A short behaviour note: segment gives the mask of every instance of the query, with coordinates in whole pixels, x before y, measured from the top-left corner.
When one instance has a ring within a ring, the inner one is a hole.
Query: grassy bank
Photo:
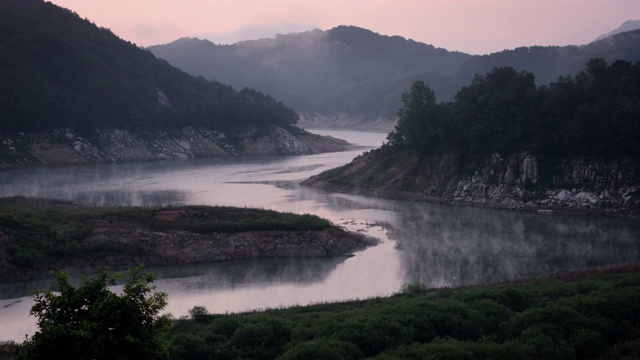
[[[625,268],[578,273],[554,279],[539,279],[524,283],[475,288],[427,290],[420,286],[409,286],[401,293],[390,297],[241,314],[209,315],[201,308],[193,308],[192,319],[178,320],[170,336],[172,359],[356,359],[364,358],[383,359],[628,359],[640,357],[640,266],[630,266]]]
[[[140,230],[160,232],[187,232],[196,234],[219,233],[232,233],[256,231],[320,231],[331,227],[331,222],[312,215],[299,215],[258,209],[221,207],[197,206],[130,208],[107,208],[91,207],[63,201],[20,198],[6,198],[0,200],[0,270],[4,261],[17,268],[32,268],[60,260],[87,259],[126,254],[134,255],[148,250],[136,238],[134,232]],[[109,231],[114,234],[116,228],[118,236],[130,229],[131,240],[115,236],[111,239]],[[107,240],[98,242],[90,240],[98,233]]]

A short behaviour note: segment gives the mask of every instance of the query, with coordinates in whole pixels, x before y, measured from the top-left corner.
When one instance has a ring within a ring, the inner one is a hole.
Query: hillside
[[[495,68],[485,75],[475,77],[471,84],[462,88],[451,103],[437,103],[434,92],[423,82],[418,81],[403,95],[398,124],[387,138],[389,142],[381,148],[361,155],[345,166],[327,171],[305,181],[303,185],[320,186],[338,190],[375,192],[381,195],[442,202],[465,203],[504,208],[592,212],[640,216],[640,92],[636,84],[640,83],[640,62],[633,64],[619,60],[610,64],[601,58],[590,60],[586,68],[573,79],[563,79],[548,86],[536,87],[532,73],[514,71],[512,67]]]
[[[278,98],[283,99],[297,111],[305,113],[319,113],[327,115],[348,114],[373,118],[381,117],[393,118],[398,105],[398,98],[402,91],[416,79],[422,79],[437,86],[444,97],[452,97],[459,86],[450,77],[469,56],[465,54],[448,51],[397,36],[383,36],[365,29],[349,26],[340,26],[327,31],[315,30],[303,33],[282,35],[275,38],[243,42],[231,45],[217,45],[206,40],[184,39],[165,45],[153,46],[148,49],[157,56],[192,74],[217,79],[238,88],[247,86],[267,92]]]
[[[322,151],[312,146],[300,146],[297,136],[308,136],[295,126],[298,117],[296,113],[268,95],[246,88],[238,92],[228,85],[189,75],[157,58],[150,52],[117,37],[107,29],[99,27],[70,11],[40,0],[5,0],[0,3],[0,114],[0,163],[16,160],[32,163],[47,163],[47,155],[62,163],[73,152],[88,161],[112,161],[197,156],[232,153],[241,153],[252,146],[252,140],[283,137],[295,142],[300,149],[285,153],[310,153]],[[119,148],[133,148],[134,156],[119,156]],[[67,152],[62,154],[46,150],[63,145]]]
[[[413,81],[422,80],[435,91],[439,101],[450,101],[462,85],[470,82],[475,74],[482,74],[497,66],[510,66],[518,70],[531,71],[536,77],[538,84],[547,84],[563,76],[572,76],[578,73],[590,57],[601,57],[611,62],[618,59],[630,61],[640,61],[640,32],[624,33],[583,46],[547,47],[542,46],[519,48],[482,56],[474,56],[445,50],[397,36],[386,36],[352,26],[341,26],[325,31],[316,30],[297,34],[280,35],[274,39],[264,39],[229,45],[217,45],[208,41],[190,38],[178,40],[170,44],[153,46],[149,48],[157,56],[190,73],[216,79],[238,88],[248,86],[274,95],[302,114],[302,123],[308,123],[315,118],[341,118],[333,125],[359,123],[353,119],[370,123],[381,118],[393,120],[400,105],[400,95]]]
[[[434,90],[439,101],[450,101],[462,85],[469,83],[476,74],[482,74],[497,66],[507,66],[532,72],[540,85],[556,81],[559,76],[575,76],[590,58],[601,57],[610,62],[619,59],[634,62],[640,60],[640,31],[623,33],[582,46],[548,47],[539,46],[519,48],[482,56],[474,56],[442,49],[396,36],[384,36],[355,26],[340,26],[326,31],[316,30],[304,33],[281,35],[275,38],[243,42],[231,45],[217,45],[206,40],[181,39],[169,44],[149,47],[150,51],[189,73],[217,79],[238,88],[248,86],[274,95],[302,114],[302,121],[306,123],[314,118],[340,118],[336,123],[357,123],[354,118],[370,123],[381,118],[392,120],[396,118],[396,110],[401,107],[400,96],[415,80],[422,80]]]
[[[456,77],[467,84],[476,74],[484,74],[494,67],[508,66],[512,67],[518,71],[525,70],[534,74],[538,85],[553,83],[560,77],[574,76],[580,72],[589,59],[598,57],[610,62],[621,60],[635,62],[640,60],[640,30],[619,33],[583,46],[542,46],[524,47],[503,51],[488,55],[471,57],[458,71]]]
[[[620,27],[598,37],[596,40],[601,40],[605,38],[609,37],[613,35],[625,32],[632,31],[640,29],[640,20],[630,20],[623,22]]]

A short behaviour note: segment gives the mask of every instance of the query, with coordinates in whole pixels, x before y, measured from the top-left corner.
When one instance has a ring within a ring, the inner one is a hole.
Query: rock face
[[[98,129],[91,139],[83,138],[71,129],[59,129],[43,134],[0,134],[0,169],[24,166],[52,165],[136,161],[189,158],[228,155],[252,154],[269,155],[301,155],[344,150],[349,143],[343,140],[315,135],[300,130],[293,134],[280,127],[272,127],[259,131],[251,130],[232,139],[222,132],[208,130],[201,128],[186,127],[178,130],[134,132],[120,129]]]
[[[634,216],[640,215],[640,167],[638,163],[627,159],[612,160],[566,159],[544,170],[538,158],[526,153],[508,155],[494,154],[479,165],[463,164],[457,155],[441,155],[422,162],[415,156],[405,161],[398,161],[381,171],[384,148],[357,158],[334,177],[322,175],[305,180],[304,185],[327,187],[337,190],[343,189],[373,191],[383,196],[387,195],[409,199],[468,204],[512,209],[567,210],[593,211],[600,213],[621,213]],[[367,183],[367,178],[374,179]]]
[[[637,165],[627,160],[613,161],[574,159],[565,160],[552,171],[553,175],[543,184],[537,157],[526,154],[517,154],[504,158],[499,154],[494,154],[485,165],[477,170],[473,176],[456,176],[449,178],[445,186],[441,188],[432,188],[426,194],[449,198],[457,202],[469,202],[499,204],[510,208],[587,209],[601,209],[610,211],[640,209],[640,170]]]

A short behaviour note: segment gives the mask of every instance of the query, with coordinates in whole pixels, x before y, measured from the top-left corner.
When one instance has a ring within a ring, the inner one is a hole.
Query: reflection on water
[[[180,287],[190,290],[199,290],[221,288],[234,288],[240,286],[252,286],[270,284],[276,279],[282,283],[294,283],[309,284],[322,282],[336,269],[337,265],[345,261],[347,257],[331,257],[327,258],[273,258],[257,260],[242,260],[203,264],[174,266],[169,268],[161,267],[147,269],[163,280],[163,287]]]
[[[422,282],[430,287],[452,286],[493,283],[583,268],[638,261],[640,248],[640,227],[632,221],[586,217],[553,216],[534,213],[515,212],[454,206],[423,204],[404,204],[403,216],[398,216],[389,237],[398,243],[407,282]]]
[[[385,295],[398,291],[405,282],[421,282],[430,287],[492,283],[588,267],[637,261],[640,257],[640,224],[627,220],[540,214],[388,200],[355,195],[331,193],[299,186],[300,181],[324,170],[345,164],[364,150],[382,144],[385,134],[347,132],[331,133],[361,146],[344,152],[296,157],[240,157],[163,161],[147,163],[113,164],[0,172],[0,196],[23,195],[67,199],[110,206],[185,204],[247,206],[299,213],[312,213],[329,219],[340,226],[379,238],[382,244],[357,253],[354,258],[295,259],[281,258],[157,268],[152,269],[158,276],[158,289],[169,293],[168,311],[177,316],[183,315],[195,305],[203,305],[215,313]],[[34,332],[34,320],[27,315],[32,300],[22,297],[35,290],[50,286],[45,282],[0,285],[0,339],[23,340],[24,334]]]

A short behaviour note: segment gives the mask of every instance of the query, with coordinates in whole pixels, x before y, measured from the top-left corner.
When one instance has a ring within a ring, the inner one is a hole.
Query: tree
[[[170,329],[171,323],[167,316],[158,316],[159,312],[167,305],[167,294],[163,292],[154,292],[154,274],[143,272],[140,266],[126,272],[128,279],[120,295],[115,293],[107,287],[116,285],[116,280],[124,274],[113,274],[104,269],[100,269],[98,275],[93,278],[83,278],[83,284],[76,288],[70,284],[68,275],[63,271],[59,271],[57,279],[58,292],[47,291],[35,294],[35,303],[29,313],[37,318],[39,330],[30,339],[26,339],[19,350],[19,359],[37,359],[50,358],[73,359],[167,359],[169,355],[167,344],[160,338],[162,334]]]
[[[436,96],[433,90],[422,81],[417,81],[413,83],[410,91],[403,94],[402,99],[403,106],[398,112],[399,120],[393,132],[391,132],[387,138],[391,144],[401,145],[419,152],[431,152],[440,146],[441,114],[440,108],[436,101]]]

